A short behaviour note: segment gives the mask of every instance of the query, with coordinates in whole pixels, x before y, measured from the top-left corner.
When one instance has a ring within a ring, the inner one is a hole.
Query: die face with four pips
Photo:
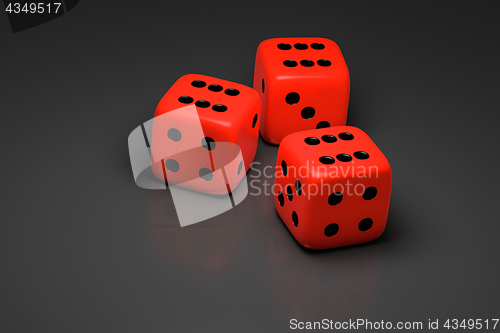
[[[369,242],[379,237],[386,226],[392,183],[392,175],[390,166],[385,156],[370,138],[360,129],[349,126],[335,127],[297,132],[285,137],[279,147],[274,191],[276,208],[281,218],[296,240],[305,247],[313,249],[326,249]]]
[[[153,123],[153,137],[151,145],[153,173],[160,179],[166,179],[170,183],[209,193],[226,193],[225,186],[242,178],[254,160],[258,139],[260,111],[260,97],[252,88],[236,83],[204,75],[188,74],[179,78],[163,97],[157,106]],[[220,176],[221,180],[216,179],[215,171],[225,167],[232,172]]]
[[[350,87],[350,81],[348,69],[340,49],[336,43],[328,39],[322,38],[276,38],[263,41],[259,46],[256,57],[253,88],[261,95],[262,107],[261,134],[266,141],[273,144],[278,144],[285,136],[294,132],[311,129],[345,125],[347,116]]]

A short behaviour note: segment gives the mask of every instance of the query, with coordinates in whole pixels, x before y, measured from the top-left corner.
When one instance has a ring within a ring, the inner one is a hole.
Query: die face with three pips
[[[336,43],[328,39],[322,38],[276,38],[263,41],[258,48],[256,56],[253,87],[260,95],[262,103],[261,136],[269,143],[278,144],[286,135],[303,130],[345,125],[347,116],[350,87],[350,81],[348,69],[340,49]]]
[[[381,235],[386,225],[392,184],[392,175],[390,165],[381,151],[362,130],[348,125],[329,128],[297,132],[286,136],[281,143],[278,151],[274,191],[276,208],[281,218],[296,240],[305,247],[312,249],[325,249],[357,244],[374,240]]]

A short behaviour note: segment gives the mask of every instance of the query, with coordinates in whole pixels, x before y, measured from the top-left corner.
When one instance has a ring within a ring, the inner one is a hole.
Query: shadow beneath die
[[[411,233],[408,229],[407,219],[400,209],[398,204],[391,203],[387,221],[384,231],[380,237],[370,242],[347,246],[321,250],[316,250],[307,248],[298,243],[281,219],[277,211],[274,209],[273,222],[280,225],[279,229],[281,229],[286,238],[290,240],[290,242],[295,244],[298,249],[305,254],[321,256],[331,253],[337,253],[347,251],[358,248],[358,249],[363,248],[369,249],[383,244],[400,242],[407,243],[411,240]]]
[[[364,130],[369,130],[369,125],[366,121],[364,114],[370,111],[369,106],[364,106],[362,100],[359,98],[363,95],[359,93],[359,86],[351,86],[351,92],[347,117],[346,125],[360,128]]]

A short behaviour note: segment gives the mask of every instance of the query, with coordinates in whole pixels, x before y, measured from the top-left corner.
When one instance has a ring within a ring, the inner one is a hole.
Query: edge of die
[[[174,81],[174,82],[165,92],[159,100],[155,108],[154,117],[158,116],[168,111],[162,113],[158,113],[159,108],[163,100],[169,92],[178,82],[183,81],[189,81],[191,77],[193,79],[203,79],[207,81],[207,85],[210,85],[210,79],[227,82],[232,84],[232,86],[226,88],[236,88],[242,90],[248,91],[249,94],[252,94],[258,103],[261,103],[260,97],[259,93],[249,86],[236,82],[203,74],[192,73],[188,73],[182,75]]]
[[[212,76],[204,74],[190,73],[183,75],[177,79],[171,87],[176,84],[176,83],[182,79],[188,78],[191,77],[198,79],[202,78],[206,78],[207,80],[205,81],[209,81],[210,79],[227,82],[231,84],[235,85],[235,87],[231,86],[232,87],[223,87],[226,88],[238,88],[238,86],[242,88],[243,89],[247,90],[249,89],[255,91],[258,97],[258,93],[251,87],[244,84],[217,77]],[[210,86],[211,82],[206,82],[208,86],[209,84]],[[260,95],[259,98],[260,100]]]
[[[347,131],[356,132],[360,133],[370,139],[373,143],[378,149],[385,159],[386,163],[387,161],[388,170],[392,178],[392,169],[389,160],[377,144],[365,131],[358,127],[347,125],[343,125],[341,126],[337,126],[327,127],[339,131]],[[319,129],[309,129],[307,130],[299,131],[291,133],[287,135],[283,138],[279,144],[278,149],[278,154],[283,145],[283,147],[287,146],[289,141],[293,140],[295,136],[300,136],[307,132],[313,132]],[[320,129],[325,130],[326,129]]]
[[[387,164],[388,172],[390,174],[391,178],[391,188],[392,186],[392,168],[390,164],[389,160],[382,150],[378,145],[372,138],[370,135],[369,135],[363,130],[358,127],[346,125],[347,126],[337,126],[339,127],[343,127],[348,129],[351,128],[356,130],[357,131],[362,133],[368,137],[378,149],[384,158]]]
[[[271,44],[273,41],[280,40],[284,41],[288,40],[307,39],[314,39],[319,41],[323,41],[323,44],[331,44],[331,45],[336,47],[340,50],[339,46],[334,40],[324,37],[310,36],[306,37],[302,36],[303,37],[275,37],[267,39],[264,40],[259,43],[257,50],[262,46],[263,47],[267,46],[267,44]]]

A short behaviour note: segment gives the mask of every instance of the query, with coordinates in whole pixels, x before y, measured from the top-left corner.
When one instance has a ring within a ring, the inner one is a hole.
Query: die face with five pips
[[[325,249],[362,243],[374,240],[381,235],[386,225],[392,184],[392,175],[390,166],[384,155],[371,139],[360,129],[349,126],[335,127],[297,132],[285,137],[281,143],[278,152],[274,191],[276,208],[281,218],[296,240],[305,247],[313,249]]]
[[[340,49],[336,43],[328,39],[322,38],[276,38],[263,41],[259,46],[256,57],[253,88],[261,95],[262,107],[261,134],[266,141],[273,144],[278,144],[285,136],[294,132],[311,129],[345,125],[347,116],[350,87],[350,81],[348,69]]]

